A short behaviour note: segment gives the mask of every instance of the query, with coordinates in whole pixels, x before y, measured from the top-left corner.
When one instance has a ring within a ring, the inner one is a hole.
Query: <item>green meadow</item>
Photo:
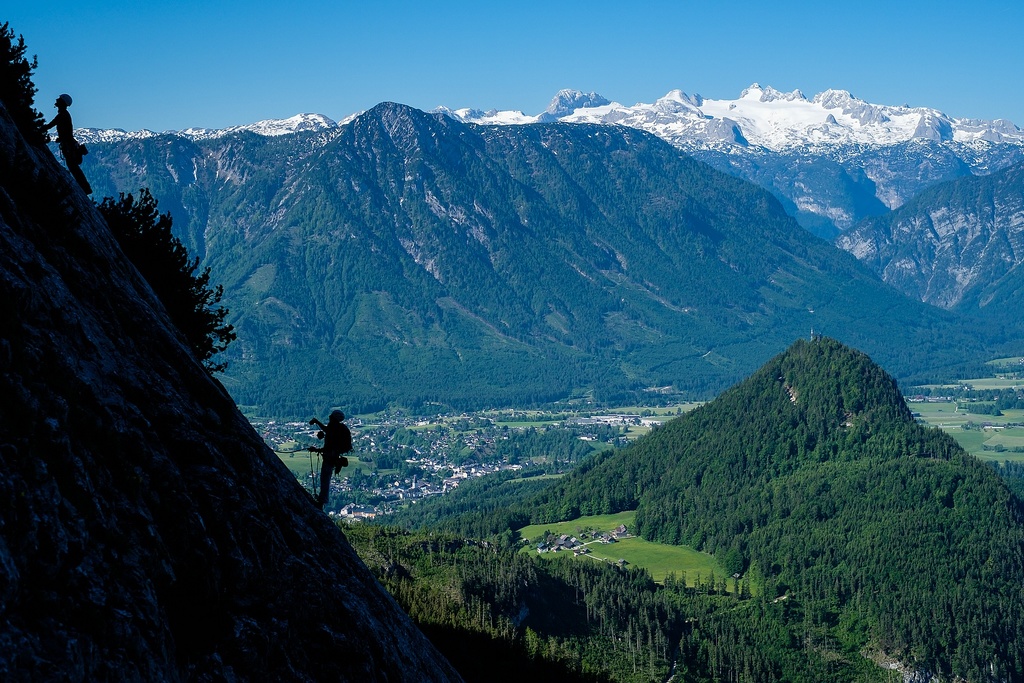
[[[310,455],[308,451],[303,450],[293,453],[277,453],[279,458],[292,473],[299,478],[304,478],[309,475],[311,467],[310,460]],[[360,461],[357,457],[347,454],[349,466],[342,469],[340,476],[346,477],[356,469],[362,469],[365,473],[369,473],[373,470],[369,465]],[[321,461],[317,455],[313,453],[312,462],[313,468],[319,474]],[[297,446],[293,444],[286,444],[281,450],[288,450]]]
[[[1004,410],[1003,415],[995,416],[970,412],[970,404],[958,408],[956,403],[912,403],[910,409],[929,425],[940,428],[954,438],[968,452],[983,460],[988,460],[1024,462],[1024,452],[1015,452],[1014,449],[1024,448],[1024,427],[1009,427],[1005,425],[1024,423],[1024,410]]]
[[[705,582],[713,573],[716,579],[727,576],[725,569],[709,554],[700,552],[686,546],[677,546],[655,543],[636,537],[629,537],[613,543],[589,542],[590,554],[575,557],[579,561],[603,561],[614,563],[621,559],[630,565],[645,568],[657,582],[662,583],[672,571],[680,578],[685,574],[688,585],[693,585],[698,577]],[[575,520],[546,524],[532,525],[519,529],[520,536],[531,543],[523,552],[536,552],[536,545],[546,532],[576,536],[584,532],[612,531],[622,524],[632,533],[635,511],[614,514],[582,517]],[[541,557],[550,558],[569,554],[568,550],[555,553],[542,553]],[[729,581],[730,591],[733,583]]]

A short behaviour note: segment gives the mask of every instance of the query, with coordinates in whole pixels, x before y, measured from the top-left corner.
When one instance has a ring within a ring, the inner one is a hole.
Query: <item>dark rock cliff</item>
[[[448,681],[460,678],[372,577],[330,520],[315,509],[298,484],[242,417],[225,390],[192,359],[153,293],[124,256],[94,206],[47,150],[28,146],[0,106],[0,679],[7,681],[247,681]]]

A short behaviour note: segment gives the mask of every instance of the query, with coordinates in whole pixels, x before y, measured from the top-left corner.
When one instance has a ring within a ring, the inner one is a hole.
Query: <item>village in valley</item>
[[[609,531],[581,530],[578,535],[558,534],[551,532],[547,533],[542,541],[536,544],[536,549],[538,553],[570,551],[576,556],[588,554],[592,551],[588,546],[596,543],[605,545],[615,543],[623,539],[631,537],[625,524],[621,524]]]
[[[350,519],[370,519],[407,506],[425,498],[448,493],[467,480],[509,470],[523,477],[561,475],[595,450],[619,447],[693,406],[688,405],[620,412],[591,413],[587,412],[499,411],[426,417],[409,415],[398,411],[347,420],[353,434],[353,451],[347,455],[350,465],[332,480],[329,514]],[[249,418],[255,429],[309,491],[320,474],[318,456],[307,451],[306,447],[318,444],[317,429],[304,422]]]
[[[420,415],[394,410],[347,420],[353,434],[353,451],[347,455],[350,465],[332,479],[330,501],[326,508],[330,515],[352,520],[377,518],[430,497],[448,494],[467,480],[508,471],[521,478],[558,476],[570,470],[594,451],[623,446],[700,404],[682,403],[656,407],[598,408],[577,405],[561,410],[491,410],[472,413]],[[951,385],[915,388],[906,399],[919,420],[948,431],[970,452],[983,459],[1024,459],[1024,398],[1018,372]],[[318,444],[317,429],[306,422],[249,417],[251,424],[309,492],[318,488],[319,459],[305,449]],[[586,552],[587,543],[612,542],[618,538],[609,531],[609,538],[545,539],[539,552]]]

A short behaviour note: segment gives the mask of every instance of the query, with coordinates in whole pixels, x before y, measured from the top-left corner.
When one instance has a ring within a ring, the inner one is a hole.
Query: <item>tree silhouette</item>
[[[236,337],[232,325],[223,323],[229,311],[219,304],[224,288],[219,285],[214,288],[209,287],[210,267],[196,275],[200,259],[190,257],[186,248],[172,233],[172,219],[169,213],[159,214],[156,201],[148,189],[142,188],[137,200],[130,194],[121,193],[118,201],[110,197],[103,198],[99,208],[125,253],[147,280],[168,311],[173,322],[183,334],[197,358],[211,374],[225,370],[227,363],[213,363],[212,357],[225,349]]]
[[[0,99],[22,134],[31,144],[42,145],[49,140],[43,128],[45,121],[41,113],[34,109],[34,97],[37,90],[31,78],[32,73],[37,66],[37,60],[34,55],[30,61],[25,58],[26,47],[23,36],[18,36],[15,41],[15,35],[8,22],[4,22],[0,27]]]

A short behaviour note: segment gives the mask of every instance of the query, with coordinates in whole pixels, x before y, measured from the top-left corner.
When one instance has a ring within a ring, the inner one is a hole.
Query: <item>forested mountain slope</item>
[[[1024,164],[1019,164],[989,176],[964,178],[931,188],[891,214],[864,221],[837,239],[836,243],[880,274],[883,279],[910,296],[940,307],[968,312],[982,312],[989,316],[1010,320],[1019,319],[1022,312],[1021,297],[1024,289]]]
[[[124,254],[94,205],[43,145],[26,143],[4,106],[0,106],[0,679],[7,681],[459,681],[458,675],[371,576],[335,525],[317,509],[289,472],[252,429],[228,395],[193,356],[156,296]]]
[[[526,510],[538,521],[572,518],[576,515],[634,509],[639,532],[647,539],[690,545],[716,554],[724,565],[754,578],[769,596],[786,596],[803,606],[799,616],[818,638],[831,639],[938,674],[973,680],[1024,680],[1024,533],[1021,504],[992,469],[964,453],[948,435],[916,424],[892,379],[864,355],[827,338],[798,342],[743,382],[705,406],[671,422],[625,450],[597,458],[541,494]],[[719,623],[722,638],[766,645],[785,627],[787,617],[776,615],[754,633],[741,624]],[[744,646],[722,656],[742,659]]]
[[[593,391],[598,399],[634,400],[656,386],[703,398],[740,379],[812,327],[866,349],[900,377],[984,355],[990,339],[946,313],[905,299],[846,254],[805,233],[768,193],[692,160],[664,141],[642,131],[601,125],[477,126],[385,102],[340,128],[270,138],[246,132],[195,140],[170,134],[94,145],[86,169],[99,194],[150,186],[163,208],[172,212],[183,239],[211,265],[238,334],[225,383],[239,402],[283,415],[344,401],[354,409],[375,408],[392,401],[412,406],[434,401],[462,407],[556,400],[576,392]]]

